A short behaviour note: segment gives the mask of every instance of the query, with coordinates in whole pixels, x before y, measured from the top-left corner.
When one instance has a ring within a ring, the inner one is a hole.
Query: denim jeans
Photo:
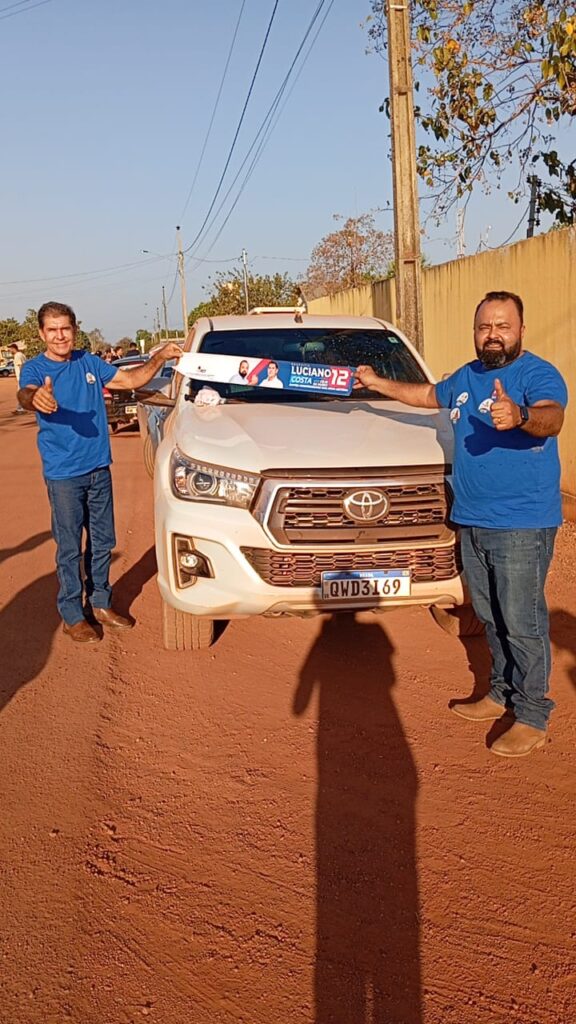
[[[110,608],[112,592],[109,581],[109,571],[115,538],[111,475],[109,467],[102,467],[87,474],[67,479],[46,481],[52,514],[52,530],[57,545],[56,562],[60,587],[57,603],[61,618],[70,626],[83,620],[82,540],[84,531],[86,536],[83,559],[85,596],[94,608]]]
[[[544,594],[544,586],[554,547],[556,528],[503,530],[461,526],[461,546],[463,566],[474,609],[479,619],[485,624],[486,634],[492,657],[490,698],[512,708],[517,721],[544,730],[555,703],[547,697],[551,662],[548,612]]]

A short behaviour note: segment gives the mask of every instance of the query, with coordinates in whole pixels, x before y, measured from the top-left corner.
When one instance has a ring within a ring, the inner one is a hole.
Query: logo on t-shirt
[[[95,384],[96,382],[96,378],[91,372],[87,372],[86,375],[86,379],[87,383],[91,384]]]
[[[456,406],[460,406],[464,404],[468,401],[469,396],[468,392],[464,391],[458,397],[456,401]]]
[[[492,397],[483,400],[478,407],[478,411],[483,414],[489,413],[491,409],[494,400]]]
[[[450,415],[450,421],[453,423],[457,422],[460,418],[460,410],[457,406],[451,410]]]

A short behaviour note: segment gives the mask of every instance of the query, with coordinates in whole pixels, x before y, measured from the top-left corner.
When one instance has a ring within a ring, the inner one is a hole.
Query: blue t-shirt
[[[558,526],[562,521],[560,486],[560,467],[556,437],[538,438],[519,428],[498,432],[491,421],[490,409],[494,396],[494,381],[498,378],[507,394],[518,404],[529,406],[541,400],[554,401],[564,407],[568,401],[566,385],[558,370],[548,362],[527,351],[510,363],[498,369],[486,369],[479,359],[467,364],[436,385],[436,397],[440,407],[449,408],[455,439],[453,482],[455,499],[452,511],[452,519],[459,524],[500,529],[536,529]]]
[[[20,388],[43,385],[47,376],[52,379],[54,395],[59,409],[51,415],[35,412],[39,428],[38,446],[42,460],[45,479],[66,479],[85,474],[111,463],[111,453],[105,404],[102,389],[119,372],[116,367],[83,350],[74,350],[69,360],[62,362],[53,360],[42,354],[26,362],[21,371]]]

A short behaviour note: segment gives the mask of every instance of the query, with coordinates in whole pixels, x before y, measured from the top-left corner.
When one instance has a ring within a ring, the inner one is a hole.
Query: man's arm
[[[354,388],[364,387],[381,394],[386,397],[414,407],[427,408],[440,408],[439,404],[436,398],[435,385],[428,383],[408,383],[395,381],[381,377],[370,366],[362,365],[355,370],[355,381]]]
[[[157,376],[162,367],[167,360],[180,358],[182,354],[182,348],[175,342],[169,342],[156,352],[147,362],[129,369],[119,369],[111,380],[106,383],[106,387],[111,390],[119,390],[138,389],[150,381],[153,377]]]
[[[52,381],[48,375],[43,385],[39,386],[33,385],[26,386],[18,391],[17,396],[18,401],[21,406],[28,411],[38,411],[46,414],[50,414],[58,410],[58,405],[54,397]]]

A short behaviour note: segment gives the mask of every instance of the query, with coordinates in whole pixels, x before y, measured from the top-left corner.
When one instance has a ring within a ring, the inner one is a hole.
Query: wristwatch
[[[529,408],[523,404],[518,406],[521,419],[519,426],[520,427],[524,426],[529,420]]]

